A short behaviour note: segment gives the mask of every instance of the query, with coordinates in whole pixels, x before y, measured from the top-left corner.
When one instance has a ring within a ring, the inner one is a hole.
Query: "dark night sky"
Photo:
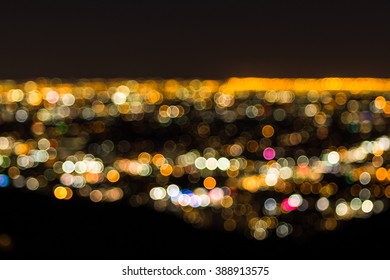
[[[390,23],[388,19],[389,5],[388,1],[321,1],[267,1],[242,1],[226,0],[204,1],[154,1],[150,0],[142,1],[39,1],[11,1],[2,4],[0,21],[1,31],[0,59],[1,63],[0,78],[68,77],[139,77],[226,78],[232,76],[305,77],[342,76],[365,76],[388,77],[390,57],[387,52],[390,47],[389,31]]]
[[[390,40],[389,1],[321,1],[263,1],[235,1],[231,0],[199,1],[91,1],[37,1],[9,1],[0,5],[0,79],[33,79],[39,77],[82,78],[87,77],[116,78],[226,78],[233,76],[295,77],[352,76],[390,77]],[[390,225],[385,223],[390,214],[385,213],[368,220],[350,223],[345,230],[335,233],[323,233],[304,240],[274,240],[255,242],[239,235],[195,230],[177,218],[147,209],[133,209],[123,203],[108,205],[96,205],[86,201],[55,201],[51,198],[18,191],[0,190],[0,231],[12,235],[15,246],[13,252],[0,252],[2,258],[60,258],[119,259],[199,258],[196,254],[182,254],[173,249],[169,242],[197,247],[207,244],[210,253],[200,258],[217,259],[250,259],[339,258],[343,259],[378,258],[375,252],[390,249],[387,241],[390,231]],[[372,254],[367,257],[362,252]]]

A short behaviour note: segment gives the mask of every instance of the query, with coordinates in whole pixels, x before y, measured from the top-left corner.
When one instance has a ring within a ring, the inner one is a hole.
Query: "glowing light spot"
[[[28,145],[24,143],[19,143],[15,145],[14,150],[15,154],[20,155],[26,155],[28,153],[29,149],[30,149]]]
[[[233,198],[230,196],[225,196],[221,201],[221,203],[222,207],[227,208],[231,207],[233,204]]]
[[[11,179],[15,179],[16,178],[20,175],[20,171],[17,167],[13,166],[9,168],[8,173],[8,174]],[[2,176],[1,175],[3,175],[4,174],[0,174],[0,175],[0,179]],[[1,185],[1,179],[0,180],[0,187]]]
[[[242,187],[247,190],[251,192],[256,192],[260,187],[260,180],[258,176],[252,176],[248,177],[244,177],[242,181]]]
[[[25,122],[28,118],[28,112],[26,110],[22,109],[16,111],[15,116],[16,121],[20,122],[21,123]]]
[[[387,179],[388,173],[386,169],[382,167],[381,167],[376,170],[376,177],[379,181],[383,181]]]
[[[297,208],[292,206],[291,206],[288,201],[288,198],[286,198],[282,200],[281,206],[282,210],[289,212],[294,210]]]
[[[180,194],[180,190],[178,186],[174,184],[172,184],[167,187],[167,192],[170,197],[175,197],[179,195]]]
[[[72,185],[74,181],[74,176],[70,174],[66,173],[65,173],[63,174],[62,174],[60,178],[60,182],[65,185],[68,186]]]
[[[209,205],[211,201],[209,196],[205,194],[203,194],[199,196],[199,202],[201,207],[205,207],[209,206]]]
[[[130,91],[129,87],[128,87],[125,85],[121,85],[117,87],[117,91],[120,92],[121,92],[127,96],[129,95]]]
[[[42,150],[48,150],[50,147],[50,141],[48,139],[44,138],[43,138],[39,140],[38,143],[38,148]]]
[[[359,180],[362,185],[366,185],[370,183],[371,179],[371,175],[367,172],[362,172],[359,177]]]
[[[113,188],[106,192],[106,194],[108,201],[116,201],[122,198],[123,196],[123,190],[120,188]]]
[[[376,98],[374,102],[375,107],[379,109],[384,109],[386,105],[386,100],[383,96],[380,96],[376,97]]]
[[[374,203],[373,210],[374,213],[379,213],[383,211],[385,206],[383,202],[384,201],[378,200],[377,199]]]
[[[362,201],[358,198],[353,198],[350,203],[350,205],[351,209],[356,211],[359,210],[362,204]]]
[[[111,100],[112,98],[112,102],[117,105],[121,105],[125,103],[127,99],[127,97],[125,93],[121,92],[117,92],[113,94]]]
[[[65,187],[59,186],[54,189],[54,194],[57,199],[65,199],[67,196],[67,189],[66,191]]]
[[[146,152],[143,152],[138,155],[138,161],[143,164],[149,164],[151,162],[152,158],[150,154]]]
[[[11,100],[14,102],[19,102],[23,100],[24,96],[24,94],[22,90],[18,89],[13,89],[15,90],[11,90],[10,93]]]
[[[99,180],[99,176],[100,178],[99,174],[93,173],[87,173],[86,172],[85,177],[86,182],[93,184],[97,183]]]
[[[390,140],[387,136],[383,136],[379,138],[378,141],[381,146],[383,149],[384,150],[388,150],[390,147]]]
[[[285,110],[280,108],[278,108],[274,110],[273,115],[274,119],[277,121],[283,121],[286,117],[287,114]]]
[[[307,156],[303,155],[302,155],[298,157],[297,162],[298,166],[300,167],[304,167],[308,166],[309,162],[309,160]]]
[[[322,211],[326,211],[324,210],[328,209],[329,205],[329,200],[325,197],[321,197],[321,198],[317,200],[316,205],[317,210]]]
[[[66,197],[63,199],[67,200],[71,199],[73,195],[73,192],[71,188],[67,187],[65,187],[65,188],[67,192]]]
[[[206,161],[206,168],[210,170],[215,170],[218,166],[218,162],[215,158],[211,157],[210,159],[209,157]]]
[[[112,183],[116,182],[120,179],[120,175],[118,171],[113,169],[108,172],[106,176],[108,181],[112,182]]]
[[[45,122],[50,121],[52,117],[49,111],[45,109],[40,109],[37,113],[37,117],[39,121]]]
[[[281,238],[283,238],[290,234],[291,230],[292,230],[291,225],[284,223],[282,223],[277,227],[276,232],[277,236]]]
[[[286,180],[292,177],[293,176],[293,172],[291,168],[286,166],[287,167],[282,167],[280,170],[280,175],[279,175],[282,179]]]
[[[372,211],[373,209],[374,204],[373,203],[371,200],[365,200],[362,204],[361,206],[362,210],[364,213],[368,213]]]
[[[183,194],[179,195],[178,201],[181,206],[188,206],[191,202],[191,197],[187,194]]]
[[[318,111],[317,107],[313,104],[308,104],[305,108],[305,112],[306,116],[311,117],[315,116],[316,115]]]
[[[368,200],[371,196],[371,193],[369,189],[365,188],[363,188],[359,193],[359,198],[364,201],[364,200]]]
[[[268,228],[267,222],[264,220],[260,219],[259,221],[258,219],[254,226],[255,228],[255,230],[266,229]]]
[[[166,190],[162,187],[155,187],[151,189],[149,195],[150,193],[150,197],[154,200],[160,200],[164,199],[167,193],[166,194]]]
[[[195,160],[195,164],[196,168],[197,168],[201,170],[206,168],[206,159],[203,157],[199,157]]]
[[[288,204],[293,208],[297,208],[302,204],[303,200],[302,196],[298,194],[295,194],[291,195],[288,199]]]
[[[1,156],[0,154],[0,167],[5,168],[9,167],[11,163],[11,161],[9,157],[7,156]]]
[[[264,240],[267,236],[267,231],[265,229],[261,228],[259,229],[254,231],[253,233],[253,237],[258,240]]]
[[[88,172],[96,174],[102,172],[104,168],[104,166],[102,162],[97,160],[93,160],[91,161],[86,161]]]
[[[269,198],[265,200],[264,204],[264,208],[269,211],[274,211],[276,209],[277,205],[277,204],[276,200],[272,198]]]
[[[96,202],[96,203],[101,201],[103,199],[103,195],[101,191],[99,190],[95,190],[91,191],[91,192],[89,196],[90,196],[91,201]]]
[[[75,172],[79,174],[83,174],[83,173],[87,172],[88,168],[87,164],[83,161],[79,161],[75,163]]]
[[[216,185],[216,180],[212,177],[209,177],[205,178],[205,179],[203,183],[205,188],[209,189],[213,189]]]
[[[340,156],[338,152],[334,151],[333,151],[329,153],[328,156],[328,162],[331,164],[337,164],[339,161],[340,160]]]
[[[4,137],[0,137],[0,150],[4,150],[10,148],[10,142],[8,138]]]
[[[265,125],[262,129],[262,133],[264,137],[269,138],[271,138],[274,134],[274,129],[273,127],[269,125]]]
[[[69,93],[62,95],[62,103],[66,106],[71,106],[75,103],[75,99],[74,95],[73,95]]]
[[[222,157],[218,159],[218,163],[217,164],[219,169],[224,171],[228,169],[229,169],[230,165],[230,161],[226,158],[224,157]]]
[[[156,154],[152,157],[152,161],[155,166],[160,167],[163,163],[164,165],[165,159],[165,157],[161,154]]]
[[[59,100],[59,96],[57,92],[53,91],[49,91],[46,95],[46,100],[51,104],[55,104]]]
[[[200,206],[199,199],[197,195],[194,195],[190,196],[190,198],[191,200],[189,205],[194,208],[196,208]]]
[[[40,150],[36,151],[36,149],[32,154],[33,157],[36,162],[45,162],[49,159],[49,155],[47,151],[45,150]]]
[[[168,107],[166,112],[168,116],[168,117],[173,118],[175,118],[179,116],[180,111],[178,107],[173,105]]]
[[[155,90],[151,90],[146,94],[145,98],[146,102],[150,104],[153,104],[157,103],[163,99],[163,98],[162,94]]]
[[[263,157],[267,160],[272,160],[274,158],[276,154],[274,149],[270,147],[268,147],[264,149],[263,153]]]
[[[228,148],[230,155],[231,155],[235,157],[239,156],[241,155],[243,151],[243,147],[242,146],[237,144],[232,144],[234,145],[231,145],[229,149]]]
[[[209,193],[209,195],[211,202],[216,203],[217,203],[224,197],[224,193],[222,189],[220,188],[216,188],[212,189]]]
[[[26,185],[27,189],[31,190],[33,191],[38,189],[39,187],[39,182],[36,178],[30,177],[26,180]]]
[[[257,107],[258,106],[256,106],[251,105],[246,108],[246,113],[247,117],[252,118],[256,118],[258,116],[262,116],[260,115],[264,114],[264,109],[261,105]]]
[[[62,165],[62,170],[67,173],[72,173],[75,169],[75,164],[71,161],[65,161]]]
[[[278,180],[278,176],[276,174],[270,173],[266,175],[265,179],[265,183],[269,186],[275,186],[277,184]]]
[[[82,176],[74,176],[73,179],[73,181],[71,185],[75,188],[83,188],[86,184],[86,179]]]
[[[14,178],[12,182],[13,184],[16,188],[20,188],[24,187],[25,183],[25,177],[22,175],[17,176],[16,178]]]
[[[23,155],[19,156],[18,155],[17,162],[18,166],[21,168],[30,168],[34,165],[34,161],[32,157]]]
[[[42,96],[40,92],[36,91],[32,91],[27,94],[27,101],[30,105],[35,106],[39,106],[42,101]]]
[[[167,176],[171,175],[173,171],[173,167],[169,164],[164,164],[160,167],[160,171],[161,175],[166,176]]]
[[[7,187],[9,183],[9,178],[8,176],[4,174],[0,174],[0,187]]]
[[[139,165],[138,171],[138,175],[143,176],[148,176],[152,173],[152,169],[150,165],[148,164],[143,164]]]
[[[339,203],[336,207],[336,214],[339,216],[343,216],[347,214],[348,212],[349,207],[348,206],[345,202],[343,202]]]

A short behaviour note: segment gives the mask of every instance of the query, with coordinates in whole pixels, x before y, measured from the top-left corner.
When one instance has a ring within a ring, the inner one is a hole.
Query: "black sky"
[[[99,77],[226,78],[232,76],[305,77],[342,76],[365,76],[388,77],[390,57],[388,53],[390,42],[389,1],[247,1],[227,0],[203,1],[154,1],[150,0],[142,1],[11,1],[1,6],[0,78],[71,77]]]

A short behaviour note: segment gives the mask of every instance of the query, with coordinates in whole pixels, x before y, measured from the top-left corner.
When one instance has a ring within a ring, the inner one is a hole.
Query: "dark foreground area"
[[[211,230],[195,229],[178,218],[154,211],[148,208],[132,208],[124,202],[109,204],[95,204],[84,200],[61,201],[37,194],[11,189],[0,189],[0,211],[1,259],[100,259],[104,260],[127,259],[289,259],[376,259],[387,258],[385,252],[389,250],[390,212],[385,212],[366,220],[357,220],[351,221],[338,231],[317,233],[305,238],[296,238],[289,236],[284,239],[274,237],[261,241],[248,239],[240,234]],[[12,241],[9,246],[7,241]]]

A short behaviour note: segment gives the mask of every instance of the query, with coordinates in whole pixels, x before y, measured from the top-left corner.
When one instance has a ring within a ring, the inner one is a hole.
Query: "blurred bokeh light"
[[[41,193],[51,199],[70,200],[76,197],[89,200],[93,203],[108,203],[125,199],[131,208],[147,204],[157,211],[174,213],[195,227],[219,227],[228,231],[239,231],[252,238],[262,240],[275,233],[280,239],[292,234],[296,236],[320,230],[336,230],[346,221],[357,218],[367,218],[388,209],[390,194],[390,80],[370,78],[343,78],[332,77],[320,79],[233,78],[224,81],[214,80],[164,80],[82,79],[75,81],[64,81],[59,78],[17,82],[12,80],[0,81],[0,187]],[[0,249],[12,246],[12,239],[3,233],[0,237]]]

